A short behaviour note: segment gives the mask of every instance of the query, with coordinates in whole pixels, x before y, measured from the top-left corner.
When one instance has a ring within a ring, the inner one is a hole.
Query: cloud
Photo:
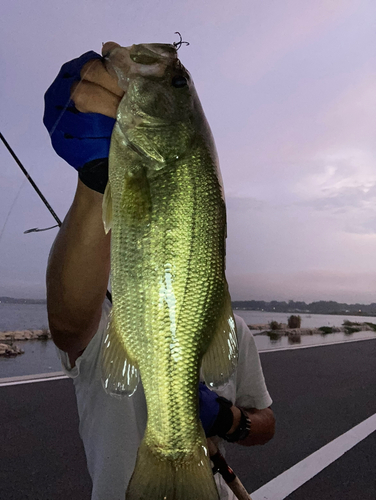
[[[297,199],[293,204],[298,208],[312,209],[317,212],[323,212],[337,216],[337,221],[345,231],[359,233],[375,232],[376,202],[376,188],[375,159],[370,151],[344,148],[335,153],[318,154],[315,160],[316,166],[315,171],[308,172],[294,183],[292,189]]]

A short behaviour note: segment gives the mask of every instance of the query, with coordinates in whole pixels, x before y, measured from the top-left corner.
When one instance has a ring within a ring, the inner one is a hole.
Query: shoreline
[[[26,329],[24,330],[6,331],[0,332],[0,342],[5,341],[9,341],[13,342],[13,341],[36,340],[47,340],[52,338],[49,329]]]
[[[0,357],[14,357],[24,353],[24,351],[19,346],[14,343],[16,341],[21,341],[34,340],[45,341],[51,339],[51,332],[47,329],[40,329],[34,330],[24,330],[8,331],[0,332]]]
[[[362,331],[373,331],[376,335],[376,324],[366,322],[362,323],[349,322],[338,327],[327,327],[323,326],[318,328],[288,328],[288,324],[278,324],[278,328],[271,328],[271,324],[248,324],[247,326],[252,332],[254,336],[262,336],[277,337],[287,336],[291,338],[297,338],[302,336],[323,335],[329,335],[333,333],[341,333],[350,334]],[[33,340],[46,341],[52,338],[49,329],[35,329],[8,331],[0,332],[0,357],[13,357],[25,353],[15,342],[23,342],[29,340]]]
[[[271,328],[271,324],[258,324],[254,325],[248,324],[248,328],[253,332],[258,331],[258,333],[253,333],[253,335],[269,335],[290,336],[313,335],[319,334],[322,335],[329,335],[333,333],[341,333],[349,334],[361,331],[372,331],[376,333],[376,324],[366,322],[364,323],[358,323],[348,322],[348,324],[344,324],[341,326],[332,326],[328,327],[324,326],[316,328],[289,328],[287,324],[279,324],[277,328]]]

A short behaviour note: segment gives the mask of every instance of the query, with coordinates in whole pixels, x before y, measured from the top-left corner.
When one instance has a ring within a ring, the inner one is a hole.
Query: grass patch
[[[345,334],[350,335],[356,332],[362,331],[361,330],[361,328],[356,326],[345,326]]]
[[[269,322],[270,329],[273,330],[277,330],[281,329],[281,324],[276,321],[273,321]]]
[[[348,320],[344,320],[343,323],[344,326],[350,326],[348,327],[357,326],[361,326],[361,323],[357,322],[352,322]]]
[[[376,331],[376,324],[369,322],[364,323],[366,324],[374,331]]]
[[[333,329],[334,328],[330,327],[323,326],[318,328],[324,335],[333,333]]]

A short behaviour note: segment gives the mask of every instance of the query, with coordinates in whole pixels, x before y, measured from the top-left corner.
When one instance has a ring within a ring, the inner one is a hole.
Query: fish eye
[[[187,86],[188,83],[186,78],[184,76],[178,75],[180,76],[174,76],[172,79],[172,86],[176,87],[177,88],[181,88]]]

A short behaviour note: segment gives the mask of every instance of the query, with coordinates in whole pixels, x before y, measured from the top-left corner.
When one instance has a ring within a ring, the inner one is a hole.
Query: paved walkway
[[[277,430],[275,438],[265,446],[248,448],[228,444],[228,460],[249,491],[254,493],[253,500],[325,500],[329,499],[354,500],[376,500],[376,433],[372,431],[373,419],[366,421],[376,413],[376,339],[330,346],[261,353],[261,359],[268,387],[274,401],[273,408],[277,417]],[[0,387],[0,500],[89,500],[91,486],[85,463],[84,453],[78,433],[78,421],[73,387],[70,380],[53,378],[47,381],[37,381]],[[352,448],[335,458],[344,445],[344,437],[350,435]],[[354,437],[353,427],[362,431],[358,438]],[[363,437],[366,425],[370,425],[368,437]],[[325,460],[329,463],[320,471],[317,463],[324,465]],[[319,460],[315,454],[320,450]],[[364,422],[361,428],[355,427]]]
[[[376,413],[376,339],[358,342],[278,352],[261,353],[261,360],[268,388],[273,399],[273,407],[277,420],[276,434],[274,439],[264,446],[250,448],[228,446],[228,461],[237,472],[249,492],[255,491]],[[325,500],[329,499],[354,500],[376,500],[376,433],[374,432],[344,455],[285,497],[289,500]],[[280,500],[278,495],[269,497],[265,495],[262,500]],[[277,485],[282,489],[283,481]],[[254,500],[261,500],[256,494]]]

